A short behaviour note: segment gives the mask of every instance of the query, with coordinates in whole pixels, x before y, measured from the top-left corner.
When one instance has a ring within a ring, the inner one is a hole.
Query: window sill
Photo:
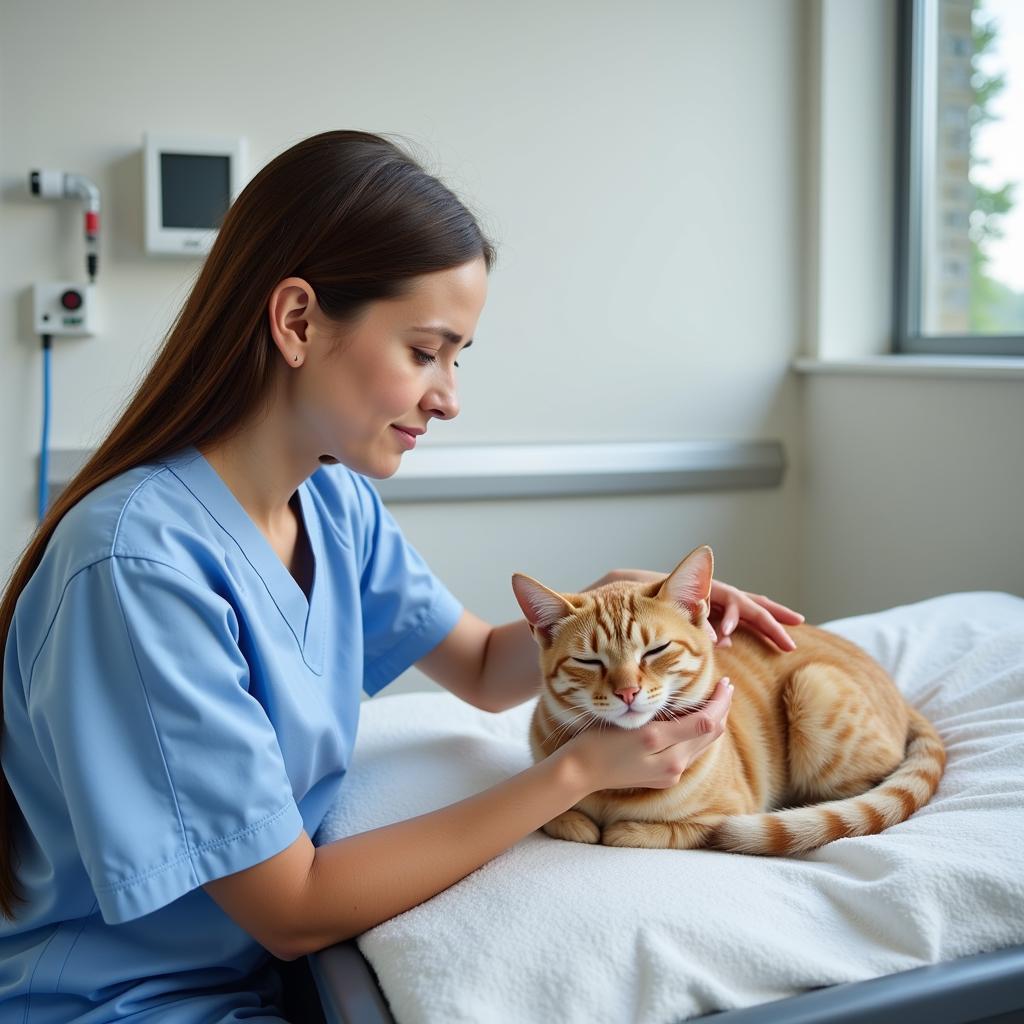
[[[797,358],[792,365],[795,372],[803,374],[874,375],[933,377],[1024,379],[1024,357],[980,356],[906,355],[885,355],[839,360],[824,360],[808,357]]]

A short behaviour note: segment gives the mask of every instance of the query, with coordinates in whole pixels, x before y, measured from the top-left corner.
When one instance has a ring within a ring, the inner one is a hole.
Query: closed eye
[[[671,642],[666,642],[665,644],[647,651],[644,653],[643,657],[649,657],[657,655],[661,653],[667,649]]]
[[[598,659],[586,659],[575,657],[571,658],[578,663],[590,666],[603,667],[604,664],[602,660]]]

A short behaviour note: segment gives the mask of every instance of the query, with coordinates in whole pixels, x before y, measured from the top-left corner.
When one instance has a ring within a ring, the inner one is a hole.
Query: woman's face
[[[403,454],[411,449],[433,419],[452,419],[459,411],[456,356],[470,343],[486,298],[487,272],[482,256],[458,267],[420,276],[409,294],[400,299],[373,302],[356,325],[344,328],[341,342],[337,342],[338,326],[326,320],[318,308],[306,311],[307,325],[303,362],[288,375],[294,389],[299,444],[312,446],[321,462],[339,461],[359,473],[382,480],[396,472]],[[427,327],[448,332],[452,338],[417,329]]]

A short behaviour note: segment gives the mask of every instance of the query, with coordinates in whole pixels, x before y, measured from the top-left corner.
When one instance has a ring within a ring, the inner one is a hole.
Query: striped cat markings
[[[599,789],[543,827],[555,838],[614,846],[683,849],[702,847],[764,855],[794,855],[840,838],[874,834],[905,820],[932,797],[945,767],[945,752],[938,733],[925,717],[908,704],[882,666],[848,640],[808,624],[788,628],[798,648],[782,653],[748,632],[736,631],[730,647],[716,649],[707,626],[713,565],[712,549],[703,545],[689,554],[665,580],[650,584],[616,581],[583,593],[560,593],[521,573],[513,575],[513,589],[538,643],[543,686],[528,734],[534,759],[543,759],[584,729],[614,726],[631,729],[701,710],[710,699],[720,677],[728,676],[736,687],[725,731],[668,789]]]

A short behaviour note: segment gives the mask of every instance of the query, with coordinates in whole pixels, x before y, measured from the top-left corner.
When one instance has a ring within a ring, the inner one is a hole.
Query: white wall
[[[104,202],[99,285],[103,331],[94,340],[61,342],[54,356],[53,447],[97,444],[148,362],[196,273],[195,262],[152,259],[142,252],[141,132],[242,133],[250,139],[253,172],[290,144],[319,131],[342,127],[400,133],[414,142],[430,167],[469,202],[501,249],[474,347],[462,362],[462,415],[436,434],[436,442],[757,438],[782,439],[793,467],[777,491],[395,507],[410,536],[467,606],[496,622],[519,616],[507,581],[515,569],[530,571],[565,589],[584,586],[610,568],[628,565],[667,569],[698,542],[716,545],[722,578],[796,603],[799,441],[797,385],[787,367],[799,337],[800,33],[798,2],[604,2],[485,4],[462,0],[428,4],[399,0],[378,4],[309,0],[284,8],[268,0],[51,2],[4,0],[0,52],[0,190],[3,221],[0,286],[0,466],[5,484],[0,510],[0,565],[10,566],[34,525],[41,360],[22,295],[34,279],[80,275],[84,262],[78,210],[32,199],[25,185],[30,167],[53,167],[85,173],[100,185]],[[39,53],[59,16],[61,52]]]
[[[782,488],[757,492],[394,506],[410,538],[468,607],[495,622],[519,615],[507,581],[519,569],[566,590],[583,586],[614,566],[668,568],[698,542],[715,546],[720,577],[795,605],[814,619],[882,607],[943,589],[1003,587],[1024,594],[1020,554],[1019,382],[797,377],[789,367],[798,353],[825,358],[880,351],[888,318],[891,230],[891,3],[887,0],[764,0],[520,3],[302,0],[285,9],[268,1],[0,0],[0,569],[9,569],[34,525],[42,356],[28,328],[27,290],[32,280],[80,275],[84,262],[79,211],[29,197],[25,181],[33,166],[77,170],[98,182],[105,202],[99,285],[103,331],[93,340],[60,342],[54,358],[53,447],[84,447],[98,443],[156,349],[199,268],[194,262],[148,258],[142,251],[142,131],[247,135],[254,171],[287,146],[318,131],[346,127],[401,134],[476,211],[501,250],[474,348],[462,361],[462,415],[433,436],[433,442],[779,438],[791,463]],[[40,53],[56,26],[70,45]]]
[[[804,590],[802,600],[826,618],[865,612],[953,591],[1002,590],[1024,595],[1024,380],[921,378],[906,380],[890,377],[837,375],[811,378],[808,389],[806,531],[802,560]]]
[[[803,18],[807,34],[807,161],[808,241],[802,289],[807,311],[805,352],[826,360],[891,351],[891,296],[894,268],[896,28],[899,5],[889,0],[813,0],[805,5]]]

